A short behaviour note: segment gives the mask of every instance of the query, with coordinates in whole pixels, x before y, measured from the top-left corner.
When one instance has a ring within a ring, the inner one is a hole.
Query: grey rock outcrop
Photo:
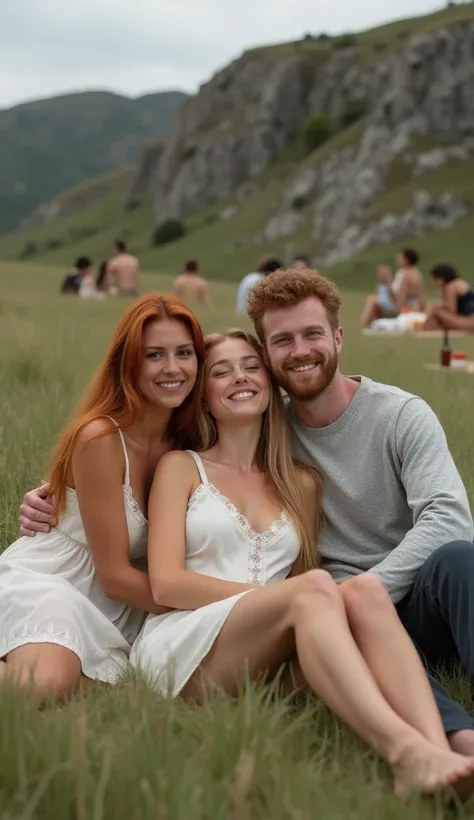
[[[399,215],[387,214],[378,220],[365,225],[355,224],[349,226],[341,235],[336,245],[326,254],[322,260],[325,264],[330,265],[349,258],[373,245],[390,243],[407,237],[420,236],[431,231],[443,230],[451,227],[458,221],[467,215],[467,208],[460,195],[453,191],[446,192],[437,198],[432,196],[426,191],[420,190],[415,192],[411,207]]]
[[[158,167],[150,179],[150,190],[156,219],[183,215],[210,205],[233,194],[241,183],[260,174],[283,148],[295,138],[301,121],[305,114],[308,89],[312,79],[312,69],[302,60],[292,57],[286,59],[264,58],[249,53],[222,71],[200,90],[199,94],[184,105],[171,137],[165,145]]]
[[[367,113],[358,137],[324,159],[306,162],[284,192],[263,235],[267,239],[291,236],[300,226],[300,214],[292,207],[296,199],[314,200],[313,235],[323,256],[340,253],[340,242],[354,245],[357,231],[366,237],[371,205],[384,192],[388,171],[396,158],[408,152],[411,138],[421,135],[442,143],[441,153],[427,151],[412,163],[415,176],[427,173],[447,159],[464,157],[466,141],[474,136],[474,21],[450,26],[400,42],[399,49],[371,64],[353,48],[332,51],[326,60],[312,59],[296,46],[281,56],[271,48],[249,52],[215,75],[182,109],[169,140],[149,159],[149,169],[142,163],[139,185],[148,184],[156,222],[171,216],[183,216],[227,199],[230,207],[243,205],[265,183],[258,177],[297,136],[302,122],[309,114],[328,113],[338,121],[351,103],[362,103]],[[425,218],[423,225],[435,224]]]
[[[275,240],[293,235],[299,226],[302,218],[300,212],[293,210],[283,212],[272,217],[267,225],[263,234],[263,239],[270,242]]]
[[[456,159],[460,161],[468,161],[470,157],[470,151],[468,145],[463,144],[444,147],[441,146],[417,155],[413,169],[413,175],[418,178],[424,174],[442,167],[445,163],[451,159]]]

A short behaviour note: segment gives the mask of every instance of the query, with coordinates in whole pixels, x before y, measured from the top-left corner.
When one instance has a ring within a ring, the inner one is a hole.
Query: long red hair
[[[198,360],[198,373],[195,387],[180,406],[173,412],[168,433],[179,446],[188,446],[197,438],[197,421],[202,392],[203,365],[205,352],[203,334],[196,317],[179,299],[172,295],[152,293],[137,299],[125,312],[115,332],[105,357],[76,411],[61,437],[52,458],[49,478],[56,516],[64,509],[67,483],[67,472],[79,432],[92,421],[107,416],[112,417],[121,428],[127,428],[139,419],[143,409],[143,399],[137,387],[137,378],[143,358],[143,334],[148,323],[168,318],[180,321],[187,327],[191,334]]]

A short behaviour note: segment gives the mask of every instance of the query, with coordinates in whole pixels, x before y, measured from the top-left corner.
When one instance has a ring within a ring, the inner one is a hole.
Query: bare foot
[[[423,738],[407,746],[392,767],[395,775],[395,792],[399,797],[411,791],[416,791],[425,794],[434,794],[446,789],[453,789],[461,801],[466,801],[474,791],[474,757],[469,757],[439,748]]]

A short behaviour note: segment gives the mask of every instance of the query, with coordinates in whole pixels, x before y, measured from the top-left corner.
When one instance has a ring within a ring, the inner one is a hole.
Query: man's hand
[[[25,494],[23,502],[20,508],[20,514],[19,519],[21,536],[35,536],[37,532],[48,533],[52,527],[57,523],[52,513],[52,505],[49,498],[50,483],[43,483],[40,487],[30,491]]]

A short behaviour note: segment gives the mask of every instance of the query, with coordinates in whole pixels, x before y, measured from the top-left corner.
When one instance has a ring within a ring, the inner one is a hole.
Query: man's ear
[[[338,327],[334,335],[335,343],[337,352],[340,353],[342,349],[343,344],[344,332],[342,327]]]

